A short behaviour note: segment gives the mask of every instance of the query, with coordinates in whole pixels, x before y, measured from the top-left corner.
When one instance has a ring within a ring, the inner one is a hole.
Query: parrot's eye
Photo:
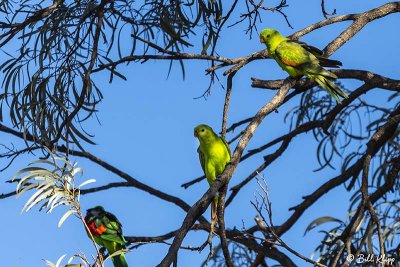
[[[271,37],[270,36],[270,34],[267,34],[267,38]]]
[[[201,132],[204,132],[205,130],[206,129],[201,129]]]

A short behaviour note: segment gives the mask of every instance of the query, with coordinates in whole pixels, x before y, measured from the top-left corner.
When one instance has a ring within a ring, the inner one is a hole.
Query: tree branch
[[[303,202],[294,208],[295,212],[280,226],[278,226],[277,233],[280,236],[290,229],[308,207],[309,207],[314,203],[322,196],[337,186],[342,184],[352,177],[357,177],[362,168],[365,156],[363,156],[349,168],[339,175],[323,184],[311,194],[305,198]],[[400,106],[393,112],[392,112],[387,122],[382,126],[378,128],[378,129],[368,142],[367,145],[368,148],[366,153],[371,154],[373,157],[380,149],[394,134],[400,122]],[[373,203],[376,196],[373,193],[370,197],[371,202]]]
[[[223,173],[217,178],[212,187],[191,207],[186,216],[181,227],[178,232],[167,254],[158,266],[168,266],[172,263],[183,240],[190,228],[198,217],[204,212],[217,192],[223,185],[228,183],[232,176],[240,160],[241,155],[259,125],[265,117],[282,103],[286,95],[295,82],[291,79],[287,79],[284,85],[270,101],[259,110],[253,120],[248,126],[240,139],[231,159],[230,164],[227,165]]]

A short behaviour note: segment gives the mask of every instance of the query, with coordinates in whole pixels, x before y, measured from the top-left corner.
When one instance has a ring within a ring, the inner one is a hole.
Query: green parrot
[[[230,161],[231,157],[230,152],[230,148],[227,142],[221,137],[216,134],[210,126],[203,124],[194,127],[194,136],[199,139],[200,144],[197,150],[201,166],[209,184],[211,186],[217,177],[222,174],[225,168],[226,164]],[[216,196],[213,201],[211,207],[211,217],[212,227],[217,221],[217,209],[218,197]]]
[[[104,208],[100,206],[95,207],[87,210],[87,213],[85,217],[85,221],[96,243],[101,246],[105,247],[110,255],[120,250],[125,248],[126,241],[122,234],[122,225],[118,220],[115,215],[104,210]],[[123,253],[112,257],[112,260],[115,267],[128,267],[124,254]]]
[[[284,70],[292,77],[299,78],[304,75],[314,80],[323,88],[339,103],[341,103],[338,96],[345,98],[349,98],[333,81],[338,77],[334,74],[324,69],[323,67],[329,67],[338,68],[343,64],[339,61],[329,59],[323,56],[323,52],[316,47],[310,46],[303,42],[295,40],[291,40],[283,36],[277,31],[273,29],[263,29],[260,34],[260,42],[265,44],[269,54],[281,67]]]

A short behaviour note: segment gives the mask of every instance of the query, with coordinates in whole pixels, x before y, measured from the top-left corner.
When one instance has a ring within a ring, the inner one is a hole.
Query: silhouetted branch
[[[396,80],[382,76],[378,74],[373,73],[369,71],[360,70],[342,69],[329,70],[336,75],[341,79],[356,79],[364,82],[374,87],[396,91],[400,91],[400,80]],[[269,89],[279,89],[282,84],[284,80],[278,80],[268,81],[252,78],[252,87],[258,88]],[[304,91],[309,89],[317,85],[317,83],[309,79],[302,79],[297,81],[293,88],[300,91]]]
[[[353,165],[336,177],[331,179],[322,185],[311,194],[307,196],[303,202],[295,207],[291,208],[294,212],[285,222],[278,227],[276,233],[280,236],[291,228],[304,212],[309,207],[322,196],[334,188],[342,184],[352,177],[357,177],[362,169],[365,155],[356,161]],[[371,154],[371,156],[375,155],[379,150],[393,135],[400,122],[400,107],[398,107],[391,115],[387,123],[379,128],[368,142],[367,145],[368,148],[366,153]],[[371,202],[374,203],[378,197],[373,194],[370,197]]]
[[[226,266],[230,267],[234,266],[231,259],[229,251],[228,246],[225,228],[225,212],[224,214],[225,208],[225,199],[227,191],[227,184],[221,188],[221,192],[219,195],[218,203],[217,208],[218,218],[218,222],[220,233],[221,246],[225,260]]]
[[[323,15],[326,18],[328,18],[328,16],[332,16],[336,14],[336,9],[333,10],[333,12],[329,13],[326,11],[325,6],[325,0],[321,0],[321,7]]]
[[[228,75],[227,80],[227,86],[225,99],[223,111],[223,115],[221,131],[221,135],[224,140],[226,140],[227,125],[228,117],[228,111],[230,102],[230,98],[232,87],[232,80],[235,74],[236,73],[232,73]]]
[[[26,18],[23,22],[19,23],[15,23],[8,26],[11,29],[6,32],[0,35],[0,40],[2,40],[1,44],[0,42],[0,47],[2,47],[6,44],[12,39],[21,31],[25,28],[32,24],[45,18],[51,14],[54,10],[64,2],[64,0],[55,0],[52,5],[51,5],[46,8],[41,9],[35,12],[30,16]]]

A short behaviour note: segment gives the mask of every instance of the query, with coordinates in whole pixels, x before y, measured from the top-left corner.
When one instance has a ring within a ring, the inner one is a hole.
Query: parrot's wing
[[[200,163],[204,173],[205,175],[205,158],[203,153],[200,149],[200,145],[197,150],[199,158]]]
[[[221,139],[224,143],[228,151],[229,155],[230,156],[231,156],[231,152],[230,147],[227,141],[222,137],[220,137]]]
[[[309,52],[305,49],[299,43],[287,41],[282,41],[277,47],[275,51],[275,54],[278,58],[281,61],[286,65],[294,67],[301,67],[301,66],[311,62],[312,60],[310,57],[311,53]]]
[[[108,230],[100,236],[104,240],[115,242],[122,245],[125,245],[126,242],[124,238],[120,235],[116,233],[109,230]]]
[[[112,214],[108,212],[107,211],[104,217],[103,215],[102,222],[103,224],[106,229],[106,231],[100,237],[106,240],[116,242],[121,244],[125,244],[126,242],[122,234],[122,226],[116,217]]]
[[[313,46],[308,45],[307,43],[296,40],[289,40],[286,42],[298,44],[302,47],[307,51],[314,55],[318,60],[321,66],[324,67],[329,67],[338,68],[343,65],[341,61],[329,59],[324,55],[324,52],[317,48]]]
[[[323,51],[313,46],[311,46],[304,42],[297,40],[288,40],[287,42],[291,43],[295,43],[300,45],[309,52],[315,55],[316,56],[321,56],[323,55]]]
[[[108,219],[108,220],[116,222],[119,226],[121,229],[122,225],[115,215],[109,212],[105,212],[106,219],[107,217]],[[122,231],[121,232],[122,234]]]

